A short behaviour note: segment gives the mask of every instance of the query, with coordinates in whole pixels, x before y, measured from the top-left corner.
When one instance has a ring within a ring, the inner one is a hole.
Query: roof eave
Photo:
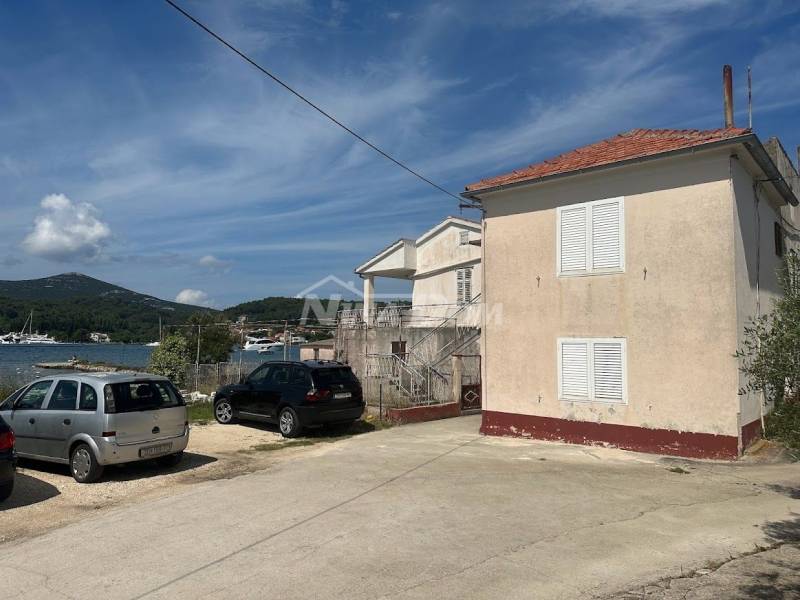
[[[662,158],[684,154],[691,154],[698,151],[738,144],[743,144],[747,147],[754,159],[769,177],[770,181],[787,202],[793,205],[798,205],[798,201],[780,174],[758,138],[754,133],[748,133],[743,135],[715,141],[689,147],[676,149],[645,156],[636,157],[605,164],[562,172],[535,178],[472,190],[466,190],[460,194],[463,198],[479,202],[483,200],[480,196],[490,193],[507,190],[552,180],[584,174],[592,173],[606,169],[636,164]]]

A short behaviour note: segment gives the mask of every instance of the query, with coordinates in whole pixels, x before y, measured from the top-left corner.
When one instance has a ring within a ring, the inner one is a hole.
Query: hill
[[[158,339],[159,316],[164,325],[175,325],[183,323],[193,313],[207,309],[166,301],[119,287],[78,273],[68,273],[41,279],[17,281],[0,281],[0,332],[19,331],[33,309],[34,313],[33,328],[51,335],[60,341],[86,341],[90,332],[97,331],[110,334],[113,341],[126,342],[148,342]]]

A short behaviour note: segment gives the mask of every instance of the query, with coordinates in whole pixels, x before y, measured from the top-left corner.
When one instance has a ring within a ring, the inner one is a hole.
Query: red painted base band
[[[460,403],[448,403],[448,404],[428,406],[423,406],[399,409],[388,409],[388,417],[390,421],[400,424],[415,423],[459,416],[460,414]]]
[[[481,433],[489,435],[527,437],[581,444],[597,444],[604,443],[627,450],[694,458],[735,460],[739,455],[738,436],[731,436],[639,427],[604,423],[600,423],[491,411],[483,411]]]
[[[760,418],[748,424],[743,425],[741,430],[742,448],[743,450],[747,449],[750,445],[763,435]]]

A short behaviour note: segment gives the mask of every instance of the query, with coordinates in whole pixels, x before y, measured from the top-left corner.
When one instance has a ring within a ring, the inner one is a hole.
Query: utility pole
[[[239,350],[238,373],[238,379],[241,383],[242,373],[242,357],[244,349],[244,324],[242,324],[240,331],[240,346]]]
[[[197,347],[196,360],[195,387],[195,391],[199,391],[199,368],[200,350],[201,330],[201,326],[202,325],[198,324],[198,334]]]
[[[284,339],[283,337],[284,345],[284,361],[288,360],[288,346],[290,339],[288,336],[288,321],[285,321],[284,326]]]

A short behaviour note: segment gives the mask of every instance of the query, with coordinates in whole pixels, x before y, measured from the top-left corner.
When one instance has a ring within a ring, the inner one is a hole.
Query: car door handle
[[[35,419],[33,418],[29,418],[29,424],[35,424]]]
[[[64,425],[71,425],[71,419],[64,419],[63,422]]]

